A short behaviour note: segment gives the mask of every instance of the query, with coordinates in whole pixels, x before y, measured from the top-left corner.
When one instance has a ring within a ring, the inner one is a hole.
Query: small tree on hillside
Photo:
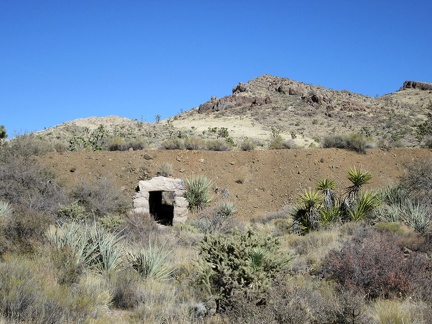
[[[0,125],[0,144],[2,143],[5,138],[7,138],[7,133],[5,127],[2,125]]]

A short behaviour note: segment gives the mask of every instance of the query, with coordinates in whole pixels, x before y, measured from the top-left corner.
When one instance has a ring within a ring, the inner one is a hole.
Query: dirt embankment
[[[279,210],[287,204],[295,203],[299,193],[308,188],[314,188],[317,181],[325,177],[336,180],[337,188],[341,191],[349,185],[346,179],[347,171],[355,165],[371,172],[374,176],[368,188],[381,188],[397,181],[399,176],[403,174],[405,164],[420,158],[432,158],[432,149],[408,149],[403,148],[387,150],[373,149],[364,155],[344,150],[334,149],[308,149],[237,152],[187,151],[153,151],[52,153],[40,158],[43,163],[54,170],[67,185],[71,186],[82,180],[90,180],[96,177],[113,177],[119,186],[128,192],[132,198],[139,180],[145,177],[154,177],[162,163],[171,163],[174,177],[183,178],[193,175],[205,175],[213,181],[213,189],[226,189],[229,193],[229,199],[237,204],[238,217],[248,219]],[[218,199],[216,192],[213,198]]]

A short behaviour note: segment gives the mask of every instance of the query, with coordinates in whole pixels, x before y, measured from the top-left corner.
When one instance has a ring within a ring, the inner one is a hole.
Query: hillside
[[[105,138],[114,137],[143,142],[147,148],[160,149],[162,140],[191,137],[202,138],[216,138],[216,129],[226,128],[235,145],[246,138],[256,141],[259,148],[266,148],[272,134],[278,133],[286,140],[290,140],[300,147],[319,146],[323,137],[328,135],[358,133],[368,136],[371,145],[381,147],[404,146],[418,146],[419,142],[416,138],[416,126],[430,118],[432,106],[432,92],[430,83],[406,81],[398,91],[379,97],[373,98],[343,90],[333,90],[287,79],[268,75],[263,75],[244,83],[240,83],[232,88],[232,94],[219,98],[212,97],[209,101],[189,110],[167,119],[151,123],[114,116],[101,118],[85,118],[65,123],[37,133],[41,137],[58,142],[67,147],[73,147],[70,142],[82,138],[89,138],[100,125],[104,126]]]
[[[214,182],[211,189],[228,190],[230,200],[236,204],[239,218],[247,220],[281,210],[284,206],[294,204],[299,194],[308,188],[314,188],[317,181],[325,177],[336,180],[338,191],[344,190],[349,184],[346,178],[347,171],[354,166],[364,168],[374,175],[369,188],[382,188],[398,181],[398,177],[404,173],[404,164],[423,157],[432,158],[432,151],[427,149],[413,149],[402,148],[389,150],[372,149],[365,155],[338,149],[290,150],[280,150],[241,152],[181,151],[140,151],[118,152],[81,152],[51,153],[40,158],[42,162],[56,172],[63,181],[71,186],[83,180],[92,180],[98,177],[112,177],[128,194],[132,198],[139,180],[150,178],[156,175],[163,163],[171,163],[174,177],[183,178],[193,175],[205,175]],[[218,197],[215,192],[212,197],[217,201]]]

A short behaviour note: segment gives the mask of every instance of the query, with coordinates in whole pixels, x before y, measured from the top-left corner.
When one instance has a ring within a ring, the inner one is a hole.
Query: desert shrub
[[[431,317],[432,313],[429,306],[422,303],[417,302],[415,303],[409,300],[400,301],[398,300],[379,300],[373,304],[372,312],[372,316],[376,323],[427,323],[427,319]]]
[[[6,319],[15,320],[24,320],[28,316],[30,316],[31,306],[38,300],[38,288],[41,288],[39,283],[34,277],[33,270],[29,267],[28,263],[16,260],[9,263],[4,262],[0,263],[0,285],[1,287],[0,310],[2,314]]]
[[[206,205],[211,202],[211,196],[209,190],[212,184],[212,183],[207,177],[203,176],[196,176],[185,179],[184,184],[185,182],[185,192],[186,190],[185,196],[187,200],[189,205],[189,209],[194,210],[203,208]]]
[[[108,149],[111,151],[124,151],[128,150],[128,147],[124,138],[118,137],[111,137],[109,140],[108,145]]]
[[[9,146],[5,149],[13,153],[13,155],[20,156],[29,157],[34,156],[38,156],[54,151],[53,145],[49,142],[33,134],[27,134],[18,136],[13,139],[9,141]]]
[[[406,165],[406,173],[401,177],[400,182],[401,186],[408,191],[409,196],[416,201],[425,201],[426,203],[431,200],[430,194],[432,191],[432,159],[428,158],[423,158],[411,163]]]
[[[133,139],[128,142],[128,149],[133,149],[134,151],[139,150],[143,150],[147,148],[148,148],[149,144],[148,141],[142,138],[135,138],[137,139]]]
[[[101,226],[110,232],[122,232],[124,229],[126,221],[125,220],[121,215],[112,214],[101,217],[97,221],[97,225]]]
[[[365,154],[367,146],[367,139],[363,135],[359,134],[353,134],[349,135],[332,135],[324,137],[322,141],[322,146],[325,148],[339,148],[352,150],[361,153]]]
[[[393,298],[401,296],[422,295],[420,287],[416,281],[423,281],[423,285],[430,285],[430,279],[425,279],[429,274],[430,270],[427,263],[422,256],[415,253],[405,256],[397,244],[397,239],[390,234],[377,232],[370,229],[366,229],[362,231],[357,232],[353,239],[345,243],[341,251],[332,251],[326,258],[324,262],[324,269],[328,277],[335,280],[345,289],[362,292],[370,299],[380,298]]]
[[[130,149],[136,150],[140,150],[144,149],[148,146],[146,141],[143,139],[127,139],[120,137],[111,137],[106,145],[109,151],[126,151]]]
[[[231,148],[229,144],[228,144],[226,140],[214,139],[216,140],[210,140],[206,141],[206,144],[207,150],[216,151],[227,151],[231,150]]]
[[[262,236],[251,230],[244,232],[236,232],[231,235],[206,235],[199,245],[200,261],[198,268],[200,281],[209,295],[214,295],[218,304],[218,309],[225,309],[230,304],[230,299],[235,293],[262,292],[266,289],[277,274],[287,269],[291,257],[280,251],[280,242],[277,238],[273,238],[268,236]]]
[[[84,206],[80,205],[76,202],[74,202],[68,205],[61,205],[57,211],[56,212],[57,217],[62,221],[66,221],[70,220],[77,221],[84,221],[87,219],[91,219],[92,215],[91,213],[87,212],[86,208]]]
[[[134,270],[143,278],[147,280],[157,280],[161,281],[168,280],[173,276],[174,269],[169,266],[167,262],[167,259],[172,252],[173,251],[166,248],[166,240],[158,246],[154,243],[152,244],[150,240],[146,249],[142,249],[136,252],[128,252],[128,258],[129,262]]]
[[[47,228],[55,222],[55,217],[51,214],[21,207],[16,207],[13,214],[3,226],[4,237],[7,241],[4,248],[10,252],[23,253],[32,253],[37,245],[43,241],[43,235]]]
[[[122,309],[131,309],[137,306],[141,302],[143,302],[142,297],[140,293],[140,279],[136,272],[129,268],[122,271],[116,272],[110,282],[111,288],[113,296],[112,301],[114,307]]]
[[[240,144],[239,146],[242,151],[251,151],[255,149],[256,147],[256,143],[252,140],[248,138],[245,138]]]
[[[432,135],[428,135],[430,136],[426,136],[423,140],[423,147],[430,148],[432,148]]]
[[[195,322],[191,310],[191,305],[190,298],[184,296],[185,292],[179,289],[173,289],[172,282],[150,281],[145,281],[143,284],[143,292],[142,297],[145,302],[139,304],[131,315],[131,322],[136,323],[177,323],[181,324],[196,323],[200,323],[199,319]],[[211,317],[209,323],[213,322]]]
[[[365,323],[371,321],[366,314],[367,310],[364,299],[360,296],[349,292],[337,292],[332,285],[325,281],[309,280],[305,280],[301,278],[293,278],[289,280],[279,275],[267,293],[265,301],[257,304],[255,300],[247,296],[241,295],[234,296],[231,307],[225,311],[225,315],[231,319],[235,323],[349,323]]]
[[[204,210],[198,215],[198,219],[191,224],[201,231],[201,232],[206,233],[224,232],[231,227],[233,215],[236,213],[236,208],[234,203],[224,200],[223,200],[214,207],[215,208]]]
[[[0,199],[6,201],[14,206],[21,206],[38,211],[52,213],[57,209],[59,204],[65,202],[66,198],[65,192],[61,186],[57,184],[55,174],[46,168],[29,156],[19,154],[11,148],[0,150],[0,184]]]
[[[180,150],[184,149],[184,143],[182,139],[176,138],[175,139],[171,139],[163,141],[161,145],[162,147],[162,149],[171,150]]]
[[[205,142],[203,139],[194,137],[192,137],[184,139],[184,145],[187,150],[201,150],[205,148]]]
[[[431,136],[432,134],[432,119],[429,118],[429,119],[420,124],[419,124],[416,126],[417,138],[420,142],[425,137]]]
[[[159,167],[158,175],[162,176],[167,177],[171,176],[173,172],[173,169],[172,164],[168,163],[164,162],[166,163],[162,163]]]
[[[274,135],[276,136],[272,136],[269,143],[269,149],[282,149],[287,148],[284,144],[285,142],[281,135]]]
[[[105,150],[108,148],[108,143],[110,139],[109,135],[109,131],[101,124],[96,129],[92,130],[88,128],[83,128],[79,135],[71,137],[69,140],[69,149],[72,151],[90,150],[94,151]]]
[[[41,266],[33,261],[20,258],[16,258],[0,263],[0,303],[0,314],[10,323],[46,323],[85,322],[91,318],[96,319],[107,311],[111,298],[108,290],[99,278],[87,276],[81,279],[72,289],[62,287],[49,282],[40,274]]]
[[[73,199],[80,205],[85,207],[86,211],[96,217],[104,216],[110,214],[115,214],[125,212],[129,206],[129,202],[126,196],[110,178],[100,178],[92,182],[83,181],[74,187],[71,194]]]
[[[150,214],[144,213],[130,212],[124,218],[125,222],[122,230],[122,234],[126,237],[129,242],[133,242],[138,244],[142,244],[143,239],[147,240],[147,238],[151,235],[159,232],[159,228],[156,222]]]

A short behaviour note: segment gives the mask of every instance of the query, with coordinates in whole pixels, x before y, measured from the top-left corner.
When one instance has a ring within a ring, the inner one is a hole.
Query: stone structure
[[[187,218],[188,208],[188,203],[185,197],[185,191],[184,184],[182,179],[175,179],[159,176],[150,180],[144,181],[139,181],[139,185],[133,203],[135,213],[136,212],[143,212],[151,214],[158,223],[165,225],[171,225],[174,223],[184,222]]]

